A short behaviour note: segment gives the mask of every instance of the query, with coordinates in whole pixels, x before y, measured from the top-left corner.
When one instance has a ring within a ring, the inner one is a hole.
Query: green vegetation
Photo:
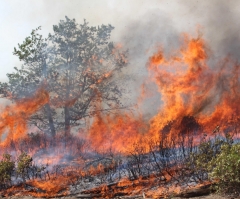
[[[78,24],[75,20],[65,17],[65,20],[61,20],[58,24],[53,26],[53,33],[46,38],[39,34],[40,28],[34,29],[28,37],[20,44],[14,48],[13,54],[17,56],[22,63],[22,68],[15,67],[14,72],[7,74],[8,78],[8,82],[0,82],[0,93],[2,97],[16,101],[34,95],[39,88],[44,88],[49,94],[50,100],[44,106],[29,118],[29,124],[37,127],[38,131],[55,137],[56,132],[64,132],[66,136],[70,133],[71,127],[81,125],[85,123],[84,118],[93,116],[100,113],[118,109],[123,106],[121,102],[122,93],[126,90],[121,84],[126,81],[119,75],[121,71],[127,64],[127,51],[123,51],[109,40],[114,27],[110,25],[102,25],[97,27],[89,26],[88,22],[84,20],[83,24]],[[101,102],[104,108],[95,106]]]
[[[219,138],[215,138],[214,140],[205,140],[205,137],[195,151],[192,152],[186,162],[191,171],[191,175],[193,175],[195,181],[201,182],[207,179],[208,179],[208,175],[209,171],[208,166],[209,168],[209,163],[215,156],[221,152],[221,147],[224,143],[225,141]]]
[[[27,171],[31,168],[32,164],[32,160],[33,161],[31,157],[27,154],[25,152],[23,153],[18,157],[17,162],[17,167],[16,171],[18,175],[19,174],[22,178],[25,184],[26,180],[26,177],[30,179],[29,172]]]
[[[239,186],[240,188],[240,145],[239,143],[230,145],[231,144],[226,143],[222,145],[221,149],[221,153],[220,153],[214,158],[210,161],[208,165],[209,175],[211,179],[216,180],[218,181],[217,186],[218,191],[228,193],[240,193]]]
[[[216,190],[221,193],[225,193],[240,194],[239,186],[240,188],[240,143],[234,143],[231,135],[226,133],[225,137],[216,137],[210,140],[203,140],[195,152],[192,153],[187,161],[187,164],[191,170],[193,175],[200,181],[206,180],[210,180],[214,182]]]
[[[11,155],[7,154],[4,154],[2,160],[0,162],[0,187],[2,187],[9,186],[11,183],[11,177],[13,173],[15,167],[15,163],[14,162],[11,158]]]
[[[12,184],[13,180],[21,181],[25,184],[27,179],[42,178],[42,175],[47,173],[46,168],[47,167],[43,165],[41,166],[37,166],[33,164],[33,160],[31,156],[24,152],[17,157],[16,161],[13,160],[11,155],[9,154],[4,154],[2,155],[2,159],[0,162],[0,189],[10,187]]]

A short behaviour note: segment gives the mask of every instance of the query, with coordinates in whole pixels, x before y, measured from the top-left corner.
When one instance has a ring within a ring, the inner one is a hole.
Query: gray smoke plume
[[[177,8],[173,6],[171,10],[176,10],[176,14],[172,12],[168,6],[165,11],[157,8],[150,9],[137,19],[129,21],[121,32],[118,31],[119,41],[123,43],[123,46],[129,49],[129,66],[125,72],[132,77],[132,82],[130,88],[134,94],[132,94],[132,99],[136,100],[141,90],[140,86],[144,81],[148,74],[146,67],[149,58],[159,47],[163,48],[166,56],[175,49],[180,48],[180,38],[182,33],[187,33],[194,37],[198,38],[198,30],[206,42],[208,50],[209,59],[208,61],[210,68],[215,68],[217,74],[222,68],[231,67],[231,65],[223,66],[224,59],[228,56],[235,61],[239,61],[240,56],[240,27],[239,14],[240,2],[236,1],[215,1],[185,1],[174,4]],[[159,96],[155,95],[151,100],[147,100],[142,107],[144,114],[154,115],[161,104]],[[223,84],[225,77],[221,75],[218,85],[216,85],[216,95],[221,95],[224,91],[225,93]],[[156,87],[150,83],[147,88],[156,93]]]

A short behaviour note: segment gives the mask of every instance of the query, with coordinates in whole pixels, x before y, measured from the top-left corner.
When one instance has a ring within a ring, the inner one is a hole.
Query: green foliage
[[[26,180],[29,179],[42,178],[44,174],[46,176],[47,173],[48,175],[47,166],[48,165],[43,165],[39,166],[33,164],[33,160],[31,156],[24,152],[23,151],[18,157],[16,161],[12,160],[12,159],[11,155],[7,154],[3,154],[2,159],[0,162],[0,189],[5,188],[11,186],[11,185],[12,180],[20,180],[24,183],[26,183]]]
[[[232,145],[228,143],[225,143],[221,148],[221,153],[219,154],[209,162],[208,167],[209,172],[210,170],[210,178],[218,181],[218,190],[222,192],[232,192],[230,193],[240,192],[239,188],[240,186],[240,144],[234,144]]]
[[[38,27],[32,31],[30,36],[25,39],[22,44],[18,44],[18,48],[15,47],[13,54],[17,56],[24,64],[23,64],[21,69],[14,67],[14,72],[7,74],[9,81],[8,89],[11,94],[11,98],[14,100],[28,96],[34,93],[41,84],[44,74],[46,70],[45,64],[47,57],[48,59],[47,52],[47,39],[43,39],[42,36],[37,32],[42,28]]]
[[[24,182],[26,178],[30,178],[29,173],[29,169],[31,168],[33,159],[29,155],[24,152],[18,157],[17,162],[17,170],[16,168],[17,173],[21,176]]]
[[[15,167],[14,161],[12,161],[11,156],[12,155],[7,154],[3,154],[3,157],[1,161],[0,162],[0,186],[3,185],[9,185],[11,182],[11,177]]]
[[[208,167],[209,163],[215,156],[221,152],[221,145],[227,142],[223,140],[218,138],[213,139],[215,140],[207,140],[203,139],[199,146],[198,146],[196,151],[192,152],[187,160],[187,163],[188,169],[189,167],[192,172],[193,176],[194,176],[196,181],[202,181],[207,179],[208,177]]]
[[[122,107],[120,99],[125,88],[121,87],[120,83],[124,82],[118,74],[127,64],[127,51],[120,50],[120,47],[115,47],[113,43],[109,41],[112,30],[115,28],[111,25],[91,26],[84,20],[83,24],[78,24],[75,20],[65,17],[65,20],[61,20],[58,24],[53,26],[53,33],[46,38],[39,34],[40,27],[36,29],[32,30],[31,34],[20,44],[14,48],[13,54],[16,55],[23,64],[21,68],[14,67],[14,72],[7,74],[8,78],[8,83],[0,83],[0,94],[14,101],[33,95],[40,88],[44,88],[48,92],[50,97],[49,102],[35,113],[29,119],[29,124],[37,127],[40,131],[53,136],[64,129],[66,135],[69,133],[72,126],[84,124],[85,122],[84,118],[93,116],[102,111],[108,111]],[[95,104],[100,102],[103,104],[103,109]]]
[[[190,156],[189,161],[189,165],[195,166],[193,167],[197,170],[207,171],[206,170],[206,169],[208,162],[212,159],[214,152],[213,153],[213,148],[211,142],[212,141],[208,141],[200,144],[197,152],[195,153],[191,153]]]
[[[227,132],[224,137],[216,137],[208,141],[204,139],[198,147],[196,151],[192,153],[187,161],[187,165],[192,171],[191,175],[195,176],[199,181],[209,179],[218,183],[216,187],[218,191],[226,193],[240,193],[239,186],[240,188],[240,143],[234,144],[232,136]]]
[[[42,43],[47,40],[42,38],[42,35],[38,34],[37,30],[38,31],[41,30],[41,27],[35,28],[37,29],[32,30],[31,35],[25,38],[24,42],[22,44],[18,44],[18,50],[15,46],[13,54],[19,56],[17,57],[21,60],[23,60],[26,62],[32,62],[38,59],[39,58],[39,54],[42,54],[42,50],[46,47],[46,43]]]

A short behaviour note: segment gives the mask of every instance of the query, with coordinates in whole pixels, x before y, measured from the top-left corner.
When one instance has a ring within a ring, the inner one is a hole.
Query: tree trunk
[[[47,112],[47,116],[49,124],[51,135],[53,137],[55,137],[56,133],[53,120],[51,112],[51,109],[49,104],[48,102],[45,106]]]
[[[70,133],[70,115],[68,106],[66,105],[64,108],[65,122],[65,137],[67,137]]]
[[[65,142],[67,138],[70,134],[70,113],[68,105],[68,103],[67,103],[69,99],[70,91],[70,84],[69,71],[67,71],[66,76],[66,89],[65,100],[66,100],[64,108],[65,122]],[[69,68],[69,62],[67,63],[68,65]]]
[[[56,133],[53,121],[53,119],[50,106],[48,102],[45,106],[47,112],[47,116],[50,129],[51,135],[53,137],[55,137]],[[43,75],[46,82],[47,80],[47,65],[46,60],[47,59],[43,58]]]

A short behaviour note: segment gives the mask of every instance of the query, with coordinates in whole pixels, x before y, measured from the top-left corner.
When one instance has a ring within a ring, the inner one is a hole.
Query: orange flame
[[[4,143],[3,141],[1,144],[6,144],[11,140],[15,141],[16,140],[24,136],[28,129],[27,122],[29,117],[37,111],[45,104],[49,101],[49,96],[47,92],[43,89],[39,89],[34,96],[17,101],[16,103],[10,106],[7,106],[3,111],[0,117],[1,118],[0,127],[0,138],[2,137],[4,133],[8,130],[8,134],[7,138]]]
[[[104,147],[109,148],[110,146],[117,151],[126,152],[127,147],[129,149],[136,143],[142,140],[151,139],[158,140],[160,136],[159,132],[167,125],[171,122],[174,122],[174,127],[169,135],[171,137],[179,133],[179,126],[182,119],[186,116],[192,116],[203,126],[205,131],[211,132],[216,126],[220,125],[222,130],[229,126],[229,123],[236,124],[240,119],[238,115],[240,110],[238,105],[240,85],[239,79],[240,67],[229,58],[224,60],[220,60],[218,64],[209,66],[214,60],[212,60],[205,40],[199,36],[198,38],[192,38],[186,33],[183,38],[182,46],[170,56],[165,56],[162,48],[160,50],[150,57],[147,66],[150,75],[150,79],[158,86],[158,90],[161,96],[162,105],[157,114],[150,120],[149,124],[143,120],[128,114],[120,113],[113,117],[108,115],[104,117],[97,115],[90,129],[90,139],[95,147]],[[141,95],[151,94],[143,84],[144,91]],[[138,101],[142,103],[142,99]]]
[[[185,33],[181,48],[177,50],[170,56],[165,55],[163,49],[159,49],[155,54],[150,57],[147,66],[149,73],[149,77],[158,87],[158,91],[161,95],[162,105],[158,112],[150,121],[146,121],[140,116],[123,112],[116,113],[115,115],[105,114],[97,114],[91,123],[88,133],[88,139],[90,140],[92,148],[98,151],[120,152],[126,154],[135,152],[144,153],[148,152],[149,140],[153,140],[157,143],[160,138],[160,133],[169,123],[173,122],[174,126],[169,132],[168,136],[171,138],[179,134],[179,126],[182,120],[186,116],[193,116],[204,127],[204,131],[211,132],[212,129],[220,124],[222,131],[230,126],[239,124],[240,119],[239,115],[240,111],[239,101],[240,93],[240,68],[239,64],[235,63],[228,57],[220,61],[217,65],[209,66],[213,61],[210,56],[205,40],[202,37],[192,38]],[[39,89],[34,96],[19,101],[12,105],[5,108],[1,114],[0,131],[0,139],[8,129],[8,135],[6,140],[1,145],[9,144],[11,140],[15,141],[24,136],[28,129],[27,122],[30,116],[36,112],[49,101],[49,95],[44,89]],[[97,175],[105,172],[106,168],[100,163],[97,168],[91,167],[85,171],[76,171],[72,177],[61,176],[44,181],[33,180],[29,183],[38,188],[44,191],[44,193],[30,193],[36,196],[54,196],[60,193],[66,194],[68,185],[77,180],[77,175],[81,176],[88,175]],[[138,179],[133,182],[126,180],[120,181],[116,187],[116,192],[120,187],[129,186],[124,192],[128,194],[132,194],[133,188],[129,185],[133,184],[135,193],[141,193],[144,183],[150,186],[157,183],[154,177],[147,179]],[[58,162],[64,152],[60,150],[56,158],[51,158],[51,162],[43,156],[42,164],[44,160],[49,163]],[[164,195],[165,189],[162,187],[154,192],[147,194],[157,197]],[[111,70],[98,79],[95,83],[100,83],[107,78],[112,76]],[[143,90],[142,95],[152,95],[153,92],[147,90],[149,87],[142,86]],[[66,102],[66,105],[71,106],[75,103],[75,97]],[[95,106],[101,110],[102,101],[98,99]],[[107,192],[109,188],[106,186],[102,186],[102,193]],[[55,105],[61,104],[63,100],[58,100],[56,95]],[[65,146],[64,150],[75,151],[69,146]],[[107,167],[110,169],[114,168],[116,163],[113,163]],[[123,56],[121,61],[127,62]],[[100,91],[96,90],[97,94],[101,95]],[[176,187],[172,187],[171,193]],[[177,187],[177,193],[181,188]],[[89,76],[92,72],[88,70]],[[113,52],[118,56],[122,55]],[[97,58],[93,56],[93,61]],[[142,103],[141,99],[138,103]]]
[[[145,132],[148,126],[143,122],[141,118],[136,119],[129,114],[119,114],[115,116],[107,115],[103,116],[101,115],[97,115],[93,122],[89,131],[89,138],[92,142],[93,147],[99,150],[112,150],[112,152],[121,152],[125,153],[131,150],[131,147],[140,140],[143,136],[143,132]]]
[[[158,114],[151,119],[151,133],[155,134],[161,130],[168,122],[179,120],[188,115],[196,117],[203,126],[208,130],[218,125],[222,125],[239,112],[239,107],[237,104],[239,97],[239,92],[236,91],[240,89],[239,75],[240,69],[239,65],[233,63],[228,59],[226,59],[224,65],[209,67],[207,63],[210,59],[207,51],[206,42],[201,38],[194,39],[189,37],[188,35],[185,35],[183,45],[179,51],[177,56],[173,56],[167,59],[162,51],[159,51],[149,59],[148,68],[149,71],[153,80],[157,85],[163,101],[163,105]]]

